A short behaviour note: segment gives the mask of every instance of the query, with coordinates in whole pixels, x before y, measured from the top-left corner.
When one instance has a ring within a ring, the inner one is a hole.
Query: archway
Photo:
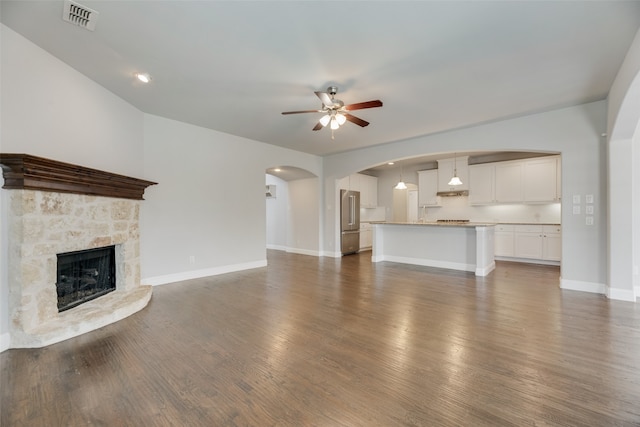
[[[267,248],[309,255],[320,256],[320,182],[316,175],[306,170],[292,166],[278,166],[267,169],[265,177],[266,189],[266,240]]]

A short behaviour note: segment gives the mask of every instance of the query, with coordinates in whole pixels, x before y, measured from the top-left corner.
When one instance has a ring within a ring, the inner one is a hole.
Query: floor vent
[[[96,23],[99,13],[91,9],[69,0],[64,1],[63,20],[91,31],[94,31]]]

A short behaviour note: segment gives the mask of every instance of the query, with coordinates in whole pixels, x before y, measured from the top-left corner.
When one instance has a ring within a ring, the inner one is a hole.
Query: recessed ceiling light
[[[387,165],[394,165],[394,162],[388,162]]]
[[[136,73],[135,76],[138,80],[144,83],[148,83],[150,82],[152,78],[151,77],[148,73]]]

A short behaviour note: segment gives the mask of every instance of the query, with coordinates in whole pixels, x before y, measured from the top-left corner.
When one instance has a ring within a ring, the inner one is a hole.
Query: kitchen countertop
[[[426,222],[371,222],[371,224],[392,225],[402,225],[425,226],[452,227],[491,227],[497,225],[496,223],[480,222],[441,222],[430,221]]]
[[[385,224],[408,225],[427,225],[450,226],[494,226],[499,224],[510,225],[542,225],[561,226],[560,223],[532,222],[492,222],[484,221],[474,222],[460,223],[428,221],[426,222],[404,222],[382,221],[366,221],[363,223],[376,224]]]

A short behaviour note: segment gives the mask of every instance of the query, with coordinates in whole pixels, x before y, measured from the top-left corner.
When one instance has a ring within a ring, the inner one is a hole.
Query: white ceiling
[[[77,2],[100,13],[94,33],[62,21],[63,1],[1,1],[2,22],[98,83],[145,112],[312,154],[324,155],[605,98],[640,23],[640,2],[614,1],[406,1],[99,1],[81,0]],[[313,92],[331,85],[339,86],[338,97],[347,104],[376,99],[382,100],[385,106],[353,113],[372,124],[364,129],[348,122],[336,132],[332,141],[329,129],[311,132],[321,114],[280,115],[282,111],[320,108],[320,103]],[[146,71],[154,77],[146,87],[132,79],[134,72]]]

